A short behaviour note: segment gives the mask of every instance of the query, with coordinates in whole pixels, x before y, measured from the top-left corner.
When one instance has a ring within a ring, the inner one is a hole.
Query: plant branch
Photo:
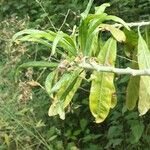
[[[116,68],[108,66],[103,66],[98,64],[94,62],[86,63],[87,62],[83,62],[79,64],[78,65],[78,66],[85,69],[94,70],[100,72],[106,72],[120,74],[120,75],[123,74],[129,74],[133,76],[150,76],[150,69],[145,69],[141,70],[133,69],[129,68],[129,67],[124,69],[120,68]]]
[[[143,21],[141,22],[134,22],[128,23],[126,24],[130,27],[135,27],[146,26],[150,25],[150,21]],[[116,23],[112,25],[115,27],[122,27],[124,25]]]

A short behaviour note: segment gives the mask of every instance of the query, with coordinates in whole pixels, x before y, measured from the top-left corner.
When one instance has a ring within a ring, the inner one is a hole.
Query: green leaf
[[[81,75],[82,76],[84,77],[85,75],[84,71],[81,69],[76,69],[78,70],[74,70],[72,73],[72,74],[69,79],[70,81],[63,85],[65,86],[59,90],[57,94],[58,98],[59,99],[64,102],[64,108],[69,104],[74,95],[76,91],[79,87],[81,83],[82,79]]]
[[[109,20],[113,20],[113,21],[121,23],[126,29],[130,30],[130,29],[127,24],[126,22],[125,22],[120,18],[116,16],[110,15],[109,15],[104,19]]]
[[[139,98],[138,109],[140,113],[140,115],[144,115],[150,108],[150,85],[149,87],[150,83],[150,77],[148,76],[142,76],[141,78],[140,76],[140,81]],[[138,59],[139,69],[150,69],[150,52],[147,45],[145,41],[141,35],[140,31],[137,33],[139,33],[138,46]]]
[[[116,42],[116,40],[112,38],[111,38],[107,40],[103,47],[98,56],[99,63],[102,64],[110,66],[108,65],[113,66],[114,66],[116,58],[116,45],[117,47]]]
[[[92,75],[91,76],[92,81],[90,93],[90,98],[89,96],[90,101],[89,103],[91,112],[94,117],[95,117],[96,123],[100,123],[100,122],[104,121],[107,116],[112,105],[112,94],[114,94],[114,85],[113,80],[114,78],[114,74],[109,73],[106,73],[94,71]],[[110,38],[105,44],[102,50],[100,51],[98,59],[100,64],[114,66],[116,57],[116,42],[114,39]]]
[[[103,14],[99,15],[93,15],[88,17],[83,21],[82,22],[79,28],[79,37],[80,51],[84,53],[83,54],[87,56],[91,53],[90,50],[92,43],[94,36],[95,38],[95,33],[96,35],[99,31],[98,26],[99,28],[99,26],[102,22],[103,21],[105,20],[106,14]]]
[[[137,123],[132,124],[131,129],[132,133],[134,137],[134,141],[133,139],[132,143],[137,143],[140,139],[143,133],[144,129],[144,124],[143,123],[138,121]]]
[[[100,14],[102,15],[93,15],[93,17],[92,21],[90,20],[88,35],[89,35],[93,32],[98,28],[99,28],[99,26],[104,20],[105,22],[106,17],[107,19],[107,14],[105,13]]]
[[[126,98],[126,105],[129,110],[133,110],[135,107],[139,97],[139,85],[140,77],[138,76],[131,76],[127,87]]]
[[[90,51],[91,52],[90,56],[97,56],[97,54],[98,54],[100,50],[99,46],[99,42],[98,33],[95,33],[95,34],[92,41]]]
[[[85,77],[85,72],[83,71],[80,76],[77,77],[79,78],[77,78],[75,83],[72,89],[71,91],[70,89],[70,91],[66,97],[64,103],[64,107],[67,107],[71,101],[74,95],[80,86],[81,83],[83,78]]]
[[[126,37],[124,33],[124,32],[119,29],[116,28],[111,25],[105,24],[101,24],[100,27],[102,31],[105,30],[112,32],[111,33],[118,42],[125,42],[126,41]]]
[[[110,4],[109,3],[105,3],[97,7],[95,7],[95,14],[102,14],[108,6],[109,8],[110,6]]]
[[[80,126],[82,131],[84,131],[86,128],[88,124],[88,121],[85,119],[81,119],[80,122]]]
[[[81,14],[82,19],[85,19],[89,13],[90,10],[92,6],[94,0],[89,0],[89,2],[87,6],[85,11],[82,13]]]
[[[37,37],[41,37],[42,35],[42,37],[47,35],[46,32],[34,29],[27,29],[23,30],[19,32],[18,32],[12,37],[12,41],[14,41],[18,40],[19,37],[25,35],[33,35]]]
[[[32,67],[35,67],[42,68],[40,67],[44,68],[42,67],[56,68],[58,65],[58,63],[49,62],[43,61],[30,61],[32,62],[27,62],[20,65],[16,70],[15,77],[15,79],[16,81],[19,74],[20,69]]]
[[[56,71],[55,69],[54,71],[50,72],[45,81],[45,88],[50,97],[51,97],[51,91],[53,84],[54,79],[57,72]]]
[[[71,38],[71,37],[61,31],[59,31],[56,36],[53,42],[52,51],[52,55],[56,54],[55,53],[55,52],[57,45],[59,42],[60,41],[64,39],[68,44],[69,45],[71,45],[69,46],[73,48],[71,49],[75,49],[73,51],[75,52],[76,51],[76,47],[75,44]]]
[[[12,37],[12,41],[18,43],[20,41],[31,41],[45,44],[51,47],[51,44],[54,40],[55,42],[55,43],[53,47],[53,52],[54,54],[55,47],[57,44],[58,43],[60,47],[61,47],[71,55],[76,55],[76,48],[74,42],[71,38],[71,37],[66,34],[62,32],[57,34],[52,31],[46,31],[48,32],[37,30],[31,29],[28,29],[21,31],[17,33]],[[64,37],[63,38],[59,38],[59,39],[58,41],[58,37],[60,37],[60,35]],[[58,42],[59,40],[59,44]],[[57,38],[56,37],[57,35]],[[57,43],[56,41],[57,40]]]
[[[34,42],[42,44],[50,48],[52,48],[52,44],[48,42],[45,40],[34,37],[31,35],[27,35],[21,38],[19,38],[19,41],[25,42],[29,41],[27,42]]]
[[[68,106],[72,99],[75,93],[79,87],[81,83],[82,79],[81,75],[82,76],[85,76],[85,72],[80,69],[79,69],[77,70],[76,70],[67,74],[60,79],[52,89],[55,89],[56,94],[55,95],[54,100],[52,104],[49,109],[49,116],[53,116],[59,114],[59,115],[61,119],[65,119],[65,108]]]
[[[71,73],[67,72],[68,73],[64,73],[58,82],[52,87],[51,92],[51,93],[58,92],[59,89],[63,87],[61,86],[63,86],[67,84],[68,84],[69,81],[71,76]]]
[[[126,56],[131,57],[132,57],[134,52],[137,51],[138,39],[138,34],[136,33],[132,30],[128,31],[130,30],[125,29],[123,30],[124,32],[126,37],[126,41],[124,47],[124,51],[126,55]]]
[[[18,68],[18,69],[32,67],[39,67],[37,68],[43,67],[47,67],[54,68],[58,66],[58,63],[43,61],[30,61],[32,62],[28,62],[21,64]]]
[[[139,97],[139,87],[140,77],[138,76],[131,76],[127,87],[126,96],[126,105],[129,110],[133,110],[135,107]],[[132,62],[131,67],[131,68],[136,69],[138,69],[138,64],[136,62]],[[137,57],[137,53],[136,52],[134,57],[136,57]],[[134,60],[134,58],[132,60],[136,61],[138,59],[136,58]]]

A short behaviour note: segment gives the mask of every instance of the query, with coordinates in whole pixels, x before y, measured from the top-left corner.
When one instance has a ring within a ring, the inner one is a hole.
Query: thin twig
[[[127,60],[131,62],[138,63],[137,61],[133,60],[123,56],[119,55],[117,55],[117,57]]]
[[[65,23],[68,16],[70,12],[70,8],[67,12],[67,14],[66,14],[62,24],[59,29],[59,32],[61,30]]]
[[[47,13],[41,2],[39,0],[35,0],[40,6],[45,14],[47,14]],[[57,31],[54,25],[49,16],[47,16],[48,19],[55,32]]]

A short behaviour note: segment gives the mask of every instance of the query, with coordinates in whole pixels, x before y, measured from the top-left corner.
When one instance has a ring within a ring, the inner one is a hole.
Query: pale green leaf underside
[[[140,82],[139,97],[138,110],[139,108],[140,115],[144,115],[150,108],[150,77],[148,77],[142,76],[144,77],[140,77]],[[141,35],[140,30],[139,32],[138,49],[138,59],[139,69],[147,69],[149,68],[150,70],[150,52],[147,45],[145,41]]]
[[[127,87],[127,91],[126,94],[127,92],[126,97],[126,105],[129,110],[133,110],[135,107],[139,97],[139,85],[140,77],[138,76],[133,77],[132,75],[132,78],[131,76]]]
[[[144,81],[148,81],[149,84],[150,82],[149,83],[150,78],[144,77],[140,77],[140,82],[139,97],[138,108],[140,115],[140,116],[146,114],[147,112],[150,108],[150,94],[148,90],[148,87],[150,84],[149,85],[144,83],[146,82]]]

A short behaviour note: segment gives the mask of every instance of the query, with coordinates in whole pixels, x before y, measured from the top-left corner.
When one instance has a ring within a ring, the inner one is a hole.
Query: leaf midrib
[[[112,38],[109,44],[108,49],[108,50],[105,57],[106,57],[105,62],[103,64],[105,65],[107,60],[110,53],[110,47],[113,41],[113,40]],[[100,93],[103,92],[102,91],[102,87],[104,86],[102,86],[104,79],[103,81],[104,75],[104,73],[100,73],[103,75],[101,75],[100,86],[101,84],[100,89]],[[101,97],[102,99],[102,95],[100,94],[100,97],[98,106],[100,106],[97,108],[100,108],[101,102],[100,104],[101,101],[100,100],[102,100]],[[99,111],[99,109],[97,110]]]

